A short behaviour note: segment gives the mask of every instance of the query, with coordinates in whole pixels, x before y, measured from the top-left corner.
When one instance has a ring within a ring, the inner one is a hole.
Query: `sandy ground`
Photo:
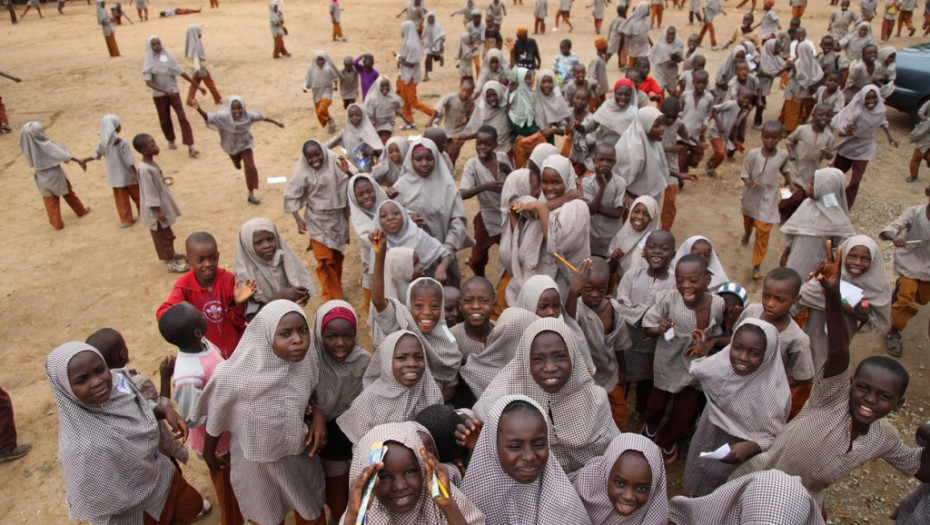
[[[186,234],[206,229],[218,237],[224,266],[231,270],[238,227],[249,218],[261,216],[273,219],[294,248],[306,247],[307,240],[281,211],[282,185],[267,185],[264,178],[290,174],[303,140],[327,137],[314,118],[310,95],[300,92],[305,69],[315,49],[325,48],[334,59],[373,51],[378,69],[394,77],[390,52],[399,48],[401,0],[346,0],[343,26],[349,42],[331,43],[326,2],[290,3],[286,9],[291,59],[272,60],[266,3],[226,0],[217,11],[191,2],[183,7],[205,7],[202,14],[158,19],[156,10],[176,6],[172,2],[152,4],[150,22],[138,22],[131,1],[123,2],[136,23],[116,28],[123,57],[109,58],[91,6],[70,2],[61,16],[52,4],[44,4],[44,20],[32,12],[21,22],[0,32],[4,71],[24,78],[22,84],[0,81],[14,132],[30,119],[42,122],[53,140],[65,143],[76,157],[89,156],[96,142],[99,117],[114,112],[122,119],[124,139],[142,131],[155,135],[163,150],[157,161],[176,184],[171,188],[184,214],[175,227],[179,249]],[[105,183],[102,162],[93,162],[85,174],[75,164],[66,167],[77,194],[95,210],[80,221],[66,208],[64,231],[54,231],[48,224],[30,172],[13,134],[1,138],[0,165],[5,191],[0,219],[8,248],[0,253],[0,294],[6,301],[0,331],[3,344],[0,382],[13,398],[21,441],[32,443],[34,449],[25,459],[0,467],[0,523],[67,523],[62,478],[56,460],[56,410],[42,366],[44,356],[62,341],[82,339],[104,325],[121,330],[129,344],[134,367],[155,379],[160,358],[175,351],[159,337],[153,314],[176,280],[155,257],[149,234],[140,226],[119,230],[110,190]],[[247,204],[243,179],[218,147],[218,138],[192,111],[188,111],[201,157],[192,161],[183,149],[171,152],[160,135],[154,108],[140,74],[146,37],[158,33],[168,50],[181,59],[186,26],[200,23],[211,71],[223,95],[242,94],[251,107],[286,123],[285,130],[262,124],[255,125],[256,159],[262,179],[260,207]],[[679,219],[672,231],[680,240],[700,232],[711,237],[732,279],[742,282],[757,300],[761,287],[750,280],[749,248],[740,247],[738,164],[723,164],[718,179],[689,184],[679,198]],[[874,235],[904,207],[923,203],[922,184],[903,184],[911,149],[905,144],[895,151],[881,139],[879,156],[869,167],[853,217],[862,232]],[[835,523],[883,522],[914,482],[893,473],[885,464],[873,464],[832,490],[828,501]],[[914,376],[906,410],[894,417],[909,443],[914,428],[926,418],[928,347],[926,332],[928,308],[905,331],[905,363]],[[590,12],[576,1],[574,33],[550,32],[538,39],[547,67],[561,38],[570,37],[585,64],[593,55],[594,30]],[[420,97],[431,103],[457,86],[453,59],[431,81],[420,85]],[[454,49],[462,20],[448,17],[460,4],[451,0],[430,0]],[[348,248],[345,288],[348,299],[361,308],[358,256],[354,243]],[[818,41],[832,7],[818,1],[803,19],[810,35]],[[532,0],[511,7],[503,28],[511,36],[518,25],[532,26]],[[184,471],[192,483],[213,499],[205,466],[195,458]],[[877,336],[859,336],[855,342],[855,358],[882,352]],[[892,132],[903,144],[910,129],[907,116],[889,109]],[[695,29],[687,26],[686,12],[668,9],[665,23],[676,24],[683,39]],[[730,35],[742,16],[734,10],[718,20],[718,35]],[[780,248],[777,232],[763,270],[776,265]],[[678,494],[682,460],[670,470],[670,491]],[[765,117],[774,119],[781,104],[781,92],[774,92]],[[704,49],[712,72],[726,54]],[[778,9],[785,26],[790,15],[785,1]],[[898,48],[921,41],[914,38],[892,41]],[[614,62],[609,68],[611,82],[620,76]],[[748,147],[758,146],[758,135],[750,132]],[[336,119],[344,123],[344,113],[337,100]],[[218,512],[202,522],[219,523]],[[460,163],[474,152],[467,146]],[[416,115],[421,130],[426,117]]]

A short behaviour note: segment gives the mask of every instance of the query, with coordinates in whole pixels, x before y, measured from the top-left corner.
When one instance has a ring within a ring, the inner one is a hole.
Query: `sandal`
[[[640,433],[652,441],[654,441],[657,434],[657,428],[655,432],[651,433],[648,432],[648,425],[644,423]]]
[[[673,463],[677,458],[678,454],[678,450],[677,443],[674,443],[670,451],[662,447],[661,452],[663,457],[663,461],[665,465],[669,465]]]
[[[169,273],[184,273],[191,269],[186,263],[177,260],[167,263],[167,269]]]
[[[31,448],[31,445],[27,443],[20,443],[10,450],[4,453],[0,454],[0,463],[11,461],[18,459],[24,456],[28,453]]]
[[[191,523],[195,522],[207,515],[212,510],[212,506],[209,501],[204,498],[203,501],[203,505],[202,509],[191,521]]]
[[[251,204],[256,205],[260,204],[261,200],[256,197],[252,196],[247,197],[247,202]]]
[[[905,179],[907,183],[912,183],[917,181],[917,177],[915,176],[910,176]]]
[[[891,333],[885,335],[885,348],[887,353],[892,356],[898,358],[902,357],[903,347],[902,339],[900,334],[889,334]]]

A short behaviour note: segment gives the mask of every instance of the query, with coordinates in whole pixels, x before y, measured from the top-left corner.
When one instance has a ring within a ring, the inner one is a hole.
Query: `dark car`
[[[920,107],[930,99],[930,41],[899,50],[896,54],[896,68],[897,74],[894,93],[886,100],[886,104],[901,111],[909,114],[916,119],[916,114]]]

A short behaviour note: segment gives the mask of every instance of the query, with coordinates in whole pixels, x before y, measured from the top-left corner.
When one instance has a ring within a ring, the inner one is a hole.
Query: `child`
[[[12,130],[10,126],[5,106],[2,101],[2,97],[0,97],[0,134],[10,133]],[[23,80],[19,78],[1,71],[0,72],[0,77],[4,77],[17,83],[19,83]],[[12,6],[12,2],[8,5]]]
[[[507,15],[506,6],[499,0],[493,0],[486,6],[486,19],[489,26],[493,24],[498,30],[501,26],[503,17]]]
[[[891,38],[900,7],[898,0],[885,0],[885,4],[880,32],[880,43],[884,43]]]
[[[390,189],[395,182],[399,179],[403,172],[403,161],[409,148],[409,143],[405,137],[391,137],[385,144],[385,148],[377,163],[372,169],[370,175],[380,184]]]
[[[620,364],[624,354],[632,345],[628,329],[621,316],[619,303],[607,294],[610,277],[610,270],[607,261],[599,256],[582,262],[572,280],[566,302],[566,313],[577,321],[584,335],[586,343],[589,347],[596,370],[594,376],[595,383],[603,388],[607,393],[613,420],[619,429],[624,429],[629,412],[623,387],[624,377]]]
[[[542,60],[537,43],[535,39],[529,38],[525,27],[519,27],[516,33],[517,39],[515,41],[509,38],[505,41],[510,54],[511,63],[516,67],[523,67],[529,70],[535,70],[540,68],[542,64]]]
[[[688,25],[693,25],[695,17],[699,23],[702,23],[702,15],[701,0],[690,0],[689,4],[688,21]],[[741,5],[745,3],[745,1],[740,4]]]
[[[308,300],[316,294],[312,278],[300,259],[282,238],[273,222],[263,218],[254,218],[245,222],[239,230],[234,267],[234,272],[237,279],[246,282],[252,280],[256,282],[256,293],[249,298],[246,308],[246,319],[250,319],[266,304],[276,299],[288,299],[302,306],[307,304]]]
[[[397,94],[392,91],[391,81],[388,77],[381,76],[377,84],[377,88],[370,91],[363,104],[363,108],[383,143],[392,137],[396,122],[395,117],[400,117],[405,123],[401,130],[416,129],[412,119],[407,119],[402,110],[404,102]]]
[[[591,82],[594,87],[593,97],[596,102],[593,106],[599,107],[606,99],[606,95],[609,91],[609,85],[606,67],[610,55],[607,51],[608,43],[605,37],[601,36],[596,38],[594,43],[596,52],[595,57],[588,63],[588,71],[590,72]],[[571,104],[571,99],[566,100]],[[596,111],[596,107],[592,110]]]
[[[898,506],[893,516],[896,525],[917,525],[930,519],[930,509],[928,509],[928,495],[930,495],[930,484],[923,483],[913,490]],[[915,437],[916,445],[926,447],[930,438],[930,423],[926,423],[917,429]]]
[[[615,232],[619,230],[623,222],[624,203],[626,190],[626,180],[622,177],[614,175],[612,170],[616,162],[616,149],[607,145],[596,146],[593,157],[594,175],[582,178],[582,188],[590,210],[591,218],[590,246],[592,255],[605,258],[609,256],[609,247]]]
[[[662,89],[654,77],[650,76],[651,64],[647,56],[639,61],[634,69],[628,69],[626,77],[633,81],[639,92],[646,95],[639,99],[641,109],[651,101],[661,104],[663,98]]]
[[[193,85],[195,82],[178,64],[176,60],[164,49],[161,40],[155,35],[148,37],[145,48],[145,59],[143,67],[143,77],[147,86],[152,89],[152,96],[157,112],[161,129],[169,143],[169,149],[177,149],[175,142],[175,133],[170,115],[172,108],[178,120],[182,136],[182,143],[188,147],[190,158],[196,158],[199,154],[194,145],[193,133],[186,117],[180,97],[176,76],[180,76]],[[202,94],[206,94],[206,89],[198,88]]]
[[[161,261],[165,263],[169,273],[183,273],[190,269],[181,259],[174,249],[175,236],[171,228],[181,214],[168,188],[168,184],[162,174],[160,167],[155,163],[154,158],[160,151],[153,137],[145,133],[134,136],[133,146],[142,156],[138,174],[140,200],[139,221],[150,230],[156,253]]]
[[[648,32],[650,28],[649,21],[650,5],[645,1],[641,1],[633,10],[629,17],[620,25],[619,30],[622,36],[624,45],[628,58],[627,67],[632,68],[636,66],[638,60],[645,58],[649,55],[650,41],[648,36]]]
[[[481,67],[481,72],[476,81],[467,77],[463,78],[463,82],[473,81],[480,91],[483,87],[485,83],[491,80],[495,80],[503,84],[509,83],[510,69],[510,65],[503,55],[502,51],[493,47],[485,53]]]
[[[807,188],[813,185],[813,175],[821,166],[822,161],[832,159],[834,155],[834,140],[833,130],[829,124],[831,117],[831,107],[824,104],[818,104],[814,109],[811,122],[800,126],[787,137],[786,146],[789,155],[791,179],[794,186],[792,195],[778,203],[779,211],[784,221],[788,219],[806,197],[805,192]],[[840,92],[833,82],[833,88],[836,93]]]
[[[320,50],[315,52],[314,57],[306,72],[304,84],[302,88],[305,93],[312,89],[314,108],[320,126],[326,126],[329,133],[335,133],[335,122],[328,110],[333,100],[333,89],[339,78],[337,69],[324,51]]]
[[[618,3],[617,10],[617,15],[611,22],[607,31],[607,38],[608,42],[607,51],[608,61],[610,56],[616,54],[617,58],[618,67],[624,67],[627,61],[625,55],[625,50],[623,44],[623,36],[619,29],[621,24],[626,20],[627,4]]]
[[[245,328],[244,305],[257,289],[256,281],[237,281],[233,273],[219,267],[219,253],[215,239],[210,233],[199,231],[188,236],[185,243],[187,261],[191,266],[191,271],[178,279],[168,297],[156,311],[156,319],[160,319],[163,314],[174,305],[185,301],[191,303],[201,311],[209,322],[205,337],[219,348],[225,360],[233,354]],[[153,139],[149,138],[141,143],[157,149]],[[140,167],[145,167],[145,159]]]
[[[762,280],[761,268],[767,251],[769,235],[773,226],[781,221],[778,209],[779,192],[778,175],[784,175],[785,187],[790,187],[792,183],[789,167],[789,153],[777,147],[783,132],[783,126],[776,121],[769,121],[762,128],[762,147],[750,151],[744,160],[741,176],[744,186],[741,197],[741,211],[743,215],[744,231],[741,244],[747,246],[754,229],[755,235],[752,259],[752,280]]]
[[[699,71],[705,71],[706,63],[706,59],[701,53],[693,52],[683,60],[683,70],[679,78],[676,95],[680,97],[683,92],[694,89],[693,82],[694,75]],[[692,44],[697,45],[696,40],[696,35],[692,34],[688,41],[689,49]]]
[[[463,201],[477,196],[480,208],[474,219],[475,242],[467,263],[476,276],[484,276],[491,245],[500,244],[503,223],[500,206],[500,195],[504,179],[510,171],[509,161],[505,155],[495,152],[497,145],[497,132],[493,127],[485,125],[479,128],[476,138],[476,146],[477,156],[469,159],[464,167],[459,190]]]
[[[476,62],[473,60],[477,52],[471,44],[471,36],[469,32],[465,30],[460,36],[458,48],[454,57],[458,62],[458,71],[460,80],[472,79],[476,78],[475,67]]]
[[[641,415],[645,413],[649,395],[652,389],[653,367],[653,359],[656,346],[656,339],[647,335],[642,324],[643,316],[661,291],[673,289],[676,281],[670,276],[669,265],[675,251],[675,238],[665,230],[657,230],[647,236],[642,255],[645,263],[625,273],[621,279],[615,295],[619,305],[617,309],[621,314],[630,334],[631,348],[623,354],[623,366],[626,391],[630,392],[632,383],[637,383],[635,409]]]
[[[341,146],[345,149],[348,160],[354,171],[361,172],[368,172],[372,170],[371,162],[374,157],[380,155],[384,148],[382,141],[368,117],[360,105],[352,103],[347,109],[346,116],[346,124],[344,128],[324,143],[325,149],[331,149],[337,146]]]
[[[149,16],[148,9],[148,0],[135,0],[135,5],[137,9],[137,13],[140,21],[147,21]]]
[[[252,123],[262,121],[271,123],[283,129],[285,124],[267,117],[255,110],[248,110],[244,98],[235,95],[230,97],[226,106],[219,111],[208,114],[201,108],[195,99],[188,102],[200,114],[209,128],[219,132],[221,148],[230,158],[234,166],[238,169],[243,166],[248,192],[247,202],[254,205],[260,204],[260,200],[254,195],[259,183],[258,171],[254,161],[253,149],[255,145],[251,132]]]
[[[890,46],[886,46],[877,52],[877,64],[873,76],[873,80],[880,88],[880,93],[884,99],[888,98],[895,92],[896,68],[896,49]]]
[[[534,313],[518,307],[512,307],[504,310],[499,316],[487,335],[480,351],[469,355],[459,371],[460,376],[476,399],[480,397],[494,378],[505,365],[512,360],[517,345],[527,327],[539,317]],[[484,311],[485,307],[480,300],[466,308],[472,311]],[[479,299],[483,297],[483,291],[473,296]],[[465,325],[463,332],[469,328]]]
[[[594,134],[589,134],[577,131],[578,127],[582,125],[589,114],[590,100],[594,98],[592,93],[586,88],[577,89],[570,104],[572,113],[571,120],[566,128],[566,134],[561,153],[570,159],[577,173],[588,173],[594,166],[592,152],[596,145]],[[613,146],[605,143],[600,146],[607,150],[614,150]]]
[[[120,52],[115,37],[114,21],[106,10],[104,0],[96,0],[97,16],[97,22],[101,27],[105,40],[108,51],[110,57],[120,57]],[[31,1],[22,15],[24,16],[31,6]],[[39,9],[37,0],[35,6],[38,11]],[[59,4],[59,12],[61,12],[61,4]],[[41,18],[41,11],[39,11],[40,16]]]
[[[713,290],[720,296],[719,288],[731,282],[719,258],[710,241],[705,237],[700,235],[696,235],[688,238],[681,244],[672,261],[672,267],[684,256],[690,254],[696,254],[702,256],[706,261],[711,279],[708,289]],[[726,344],[730,344],[728,340]]]
[[[673,463],[678,455],[677,441],[688,427],[697,407],[699,392],[693,385],[695,381],[688,372],[690,363],[697,357],[706,356],[709,349],[705,343],[706,337],[715,335],[722,320],[724,305],[723,299],[706,291],[710,280],[705,259],[698,255],[690,254],[679,260],[675,268],[676,289],[659,293],[654,303],[646,313],[642,322],[647,336],[664,338],[656,343],[655,352],[653,388],[647,406],[642,433],[661,447],[664,463]],[[672,404],[672,412],[665,424],[660,426],[668,404]]]
[[[464,493],[485,515],[488,523],[517,523],[524,519],[530,523],[559,523],[569,518],[573,524],[590,525],[584,506],[554,454],[556,447],[550,426],[549,411],[529,397],[522,395],[508,395],[495,400],[484,421],[484,425],[476,441],[464,482]]]
[[[162,364],[162,380],[167,383],[174,375],[174,381],[162,389],[162,395],[169,398],[173,386],[179,414],[190,429],[190,447],[203,459],[206,432],[203,420],[196,420],[192,416],[201,394],[217,368],[224,360],[217,348],[204,337],[209,323],[201,311],[189,303],[182,301],[166,311],[158,323],[159,332],[168,343],[177,347],[177,356],[166,357]],[[241,525],[244,521],[231,483],[229,469],[216,472],[209,471],[222,515],[221,520],[224,525]],[[227,431],[220,435],[215,453],[228,463],[231,437]]]
[[[728,42],[721,47],[724,51],[731,45],[738,42],[742,42],[748,40],[757,43],[758,39],[754,32],[757,26],[754,25],[754,16],[752,12],[743,14],[741,25],[735,29],[732,36]]]
[[[458,304],[462,293],[459,288],[452,286],[443,286],[443,293],[444,303],[443,308],[447,326],[450,330],[462,322],[462,314],[459,309]],[[462,347],[460,343],[460,351]]]
[[[665,0],[651,0],[650,13],[650,30],[654,27],[662,28],[662,17],[664,9],[666,3]]]
[[[593,7],[593,13],[595,31],[597,35],[600,35],[600,32],[604,16],[605,6],[610,0],[592,0],[592,3],[588,6],[589,8]]]
[[[373,257],[371,244],[368,240],[368,236],[375,227],[376,221],[375,212],[378,206],[388,198],[385,192],[372,176],[361,173],[350,178],[347,188],[348,203],[350,211],[350,219],[360,247],[362,289],[364,296],[366,308],[370,302],[373,266]]]
[[[747,90],[740,90],[737,94],[735,99],[728,100],[714,106],[712,112],[712,118],[714,125],[710,127],[709,135],[713,152],[706,165],[705,172],[710,177],[716,177],[716,169],[723,161],[726,156],[732,157],[735,152],[744,150],[743,143],[738,134],[738,130],[744,123],[750,111],[753,94]]]
[[[880,86],[877,77],[879,63],[876,62],[878,57],[878,50],[876,46],[869,44],[863,47],[861,54],[861,60],[852,67],[848,72],[844,88],[844,95],[847,104],[865,85],[873,84]]]
[[[534,9],[533,13],[534,17],[534,34],[545,34],[545,23],[547,18],[548,2],[547,0],[535,0]]]
[[[400,71],[397,89],[399,95],[403,102],[403,114],[407,122],[412,123],[414,119],[413,114],[413,109],[417,109],[431,118],[434,114],[433,109],[418,99],[416,89],[421,77],[420,62],[423,58],[425,53],[414,23],[408,20],[400,24],[403,38],[400,50],[396,55],[398,66]]]
[[[898,276],[894,291],[890,327],[885,337],[885,348],[891,356],[899,357],[902,351],[901,332],[918,310],[918,305],[925,305],[930,299],[928,292],[930,273],[927,264],[930,247],[930,207],[923,205],[908,208],[881,232],[880,238],[887,241],[892,241],[895,247],[894,270]],[[930,186],[924,190],[925,197],[930,197]]]
[[[824,522],[816,503],[807,492],[797,476],[792,476],[776,470],[771,470],[741,476],[721,486],[711,494],[701,497],[676,496],[669,502],[670,510],[669,514],[670,522],[679,525],[701,525],[705,523],[740,524],[748,523],[760,516],[775,523],[783,523],[819,525]]]
[[[137,211],[141,213],[138,179],[134,158],[130,144],[118,136],[121,129],[119,118],[115,115],[106,115],[101,118],[98,134],[100,138],[98,143],[91,156],[82,160],[85,163],[105,157],[105,170],[108,187],[112,188],[117,211],[120,221],[120,228],[127,228],[135,224],[130,199],[135,203]]]
[[[840,10],[832,12],[830,16],[829,30],[829,34],[835,41],[839,41],[849,33],[850,25],[857,26],[862,20],[859,14],[854,11],[849,10],[850,4],[850,0],[842,0],[840,3]]]
[[[635,199],[629,206],[630,212],[628,220],[613,238],[608,249],[612,267],[616,267],[618,276],[622,277],[625,273],[639,266],[643,263],[640,259],[646,240],[652,232],[659,227],[660,211],[659,205],[653,197],[646,195]]]
[[[149,404],[122,373],[111,373],[99,351],[86,343],[68,342],[53,350],[45,360],[45,369],[59,414],[58,449],[69,512],[71,519],[100,523],[156,521],[154,515],[167,522],[188,523],[209,509],[201,495],[187,483],[179,469],[164,455],[157,450],[159,435],[157,419],[165,419],[172,428],[175,439],[186,440],[187,429],[180,416],[171,406]]]
[[[277,59],[281,57],[290,57],[291,55],[285,47],[283,37],[288,34],[283,17],[283,12],[280,11],[277,2],[273,1],[268,4],[269,12],[269,17],[271,32],[274,43],[273,58]]]
[[[720,0],[706,0],[703,10],[703,24],[700,32],[698,36],[699,44],[703,43],[704,34],[709,33],[711,46],[711,50],[714,51],[718,50],[715,35],[715,29],[713,23],[713,19],[719,14],[726,15]]]
[[[847,60],[851,62],[861,59],[863,48],[868,45],[874,45],[873,37],[870,24],[865,20],[857,25],[855,29],[839,40],[838,45],[839,49],[845,50]]]
[[[714,104],[713,97],[705,91],[709,80],[708,74],[705,70],[701,69],[693,72],[692,77],[693,89],[685,91],[681,94],[681,120],[690,138],[694,142],[694,146],[689,148],[688,167],[697,167],[703,157],[705,148],[705,136],[708,121],[712,118],[714,111]]]
[[[323,524],[324,474],[317,456],[326,443],[326,415],[311,398],[320,387],[317,353],[309,353],[310,331],[306,317],[298,304],[279,299],[265,306],[248,326],[234,356],[217,367],[197,402],[191,419],[198,420],[206,418],[203,456],[212,473],[227,469],[244,518],[259,523],[280,523],[293,509],[302,523]],[[233,436],[228,463],[215,454],[221,434],[227,431]]]
[[[188,28],[185,35],[185,56],[188,60],[193,81],[188,91],[187,100],[188,104],[195,100],[196,94],[201,82],[208,88],[216,105],[222,102],[222,97],[218,90],[206,65],[206,56],[202,42],[202,31],[200,26],[196,24],[191,24]]]
[[[385,257],[385,297],[395,299],[402,302],[406,300],[406,293],[411,283],[423,276],[424,268],[415,249],[403,246],[389,248]]]
[[[668,522],[668,506],[665,470],[658,447],[643,436],[632,433],[624,433],[614,439],[603,455],[592,459],[580,470],[573,474],[570,478],[587,511],[592,523],[599,524],[617,523],[664,524]]]
[[[434,277],[442,281],[448,280],[447,273],[452,260],[452,256],[439,241],[432,237],[412,220],[406,209],[394,200],[386,200],[375,209],[375,228],[372,232],[380,232],[375,236],[369,233],[369,243],[373,237],[386,238],[386,248],[391,249],[399,247],[406,247],[416,250],[417,258],[427,276]],[[406,289],[400,289],[399,299],[404,299]]]
[[[817,106],[823,105],[829,108],[829,118],[831,119],[842,110],[845,104],[844,94],[839,88],[840,79],[843,75],[839,72],[834,72],[825,75],[825,83],[818,88],[814,96],[815,102],[815,112]],[[812,122],[817,118],[812,116]]]
[[[837,154],[832,166],[845,173],[851,169],[851,177],[845,191],[849,209],[854,204],[861,180],[869,162],[874,156],[877,150],[877,129],[882,128],[889,143],[897,149],[898,143],[891,135],[885,115],[885,106],[880,95],[878,86],[868,84],[832,119],[831,126],[838,131],[841,137],[849,137],[837,146]]]
[[[338,0],[331,0],[329,6],[329,12],[332,24],[332,37],[334,42],[339,41],[346,42],[347,40],[343,34],[341,26],[341,11],[343,10],[340,5]]]
[[[847,74],[848,64],[838,53],[838,41],[833,39],[833,37],[826,35],[821,40],[821,52],[817,54],[816,58],[822,69],[824,74],[824,81],[832,74],[838,74],[841,81],[843,75]]]
[[[353,64],[353,60],[351,56],[345,56],[343,59],[343,68],[337,71],[339,82],[340,95],[342,99],[344,109],[348,109],[349,106],[355,103],[359,95],[359,73],[355,68]]]
[[[734,76],[729,80],[725,98],[734,98],[740,89],[744,89],[750,91],[753,95],[751,101],[756,110],[752,128],[761,130],[763,113],[765,108],[765,103],[762,95],[760,81],[758,77],[754,75],[750,75],[750,66],[748,62],[741,61],[734,64]],[[745,123],[739,132],[742,136],[745,132]]]
[[[785,92],[785,99],[780,120],[783,122],[786,132],[793,132],[808,116],[805,109],[811,105],[812,92],[823,77],[823,72],[815,56],[814,44],[808,40],[804,40],[797,45],[794,52],[795,57],[792,63],[787,86]]]
[[[819,506],[823,509],[823,490],[869,460],[881,458],[906,475],[915,475],[920,481],[930,481],[930,449],[911,448],[903,444],[897,431],[884,417],[899,407],[904,398],[909,378],[906,370],[893,359],[874,355],[860,362],[854,373],[850,375],[849,337],[840,296],[840,282],[845,253],[840,248],[834,258],[830,243],[826,242],[826,263],[815,273],[823,289],[825,319],[829,338],[825,363],[815,378],[810,397],[801,413],[785,426],[769,450],[744,463],[730,478],[769,469],[777,469],[790,475],[797,475]]]
[[[474,96],[475,84],[473,80],[467,78],[460,81],[459,92],[449,93],[443,96],[434,108],[434,115],[429,124],[430,127],[442,123],[445,131],[450,138],[463,133],[475,106]],[[454,164],[457,160],[461,149],[461,143],[457,141],[452,141],[446,145],[446,151]],[[497,50],[492,50],[489,54]],[[499,66],[503,69],[503,65]]]
[[[433,69],[433,61],[438,61],[441,67],[445,64],[443,54],[444,50],[445,32],[439,24],[435,17],[435,13],[427,13],[426,22],[421,37],[426,53],[424,82],[429,80],[429,74]]]
[[[636,118],[636,114],[638,105],[635,85],[628,79],[621,79],[614,84],[613,96],[599,107],[597,111],[588,115],[581,123],[577,123],[572,131],[584,134],[593,134],[598,145],[602,144],[615,145],[620,138]]]
[[[299,234],[309,233],[310,241],[308,248],[312,249],[317,263],[316,275],[321,285],[323,298],[327,301],[343,297],[342,276],[343,250],[349,239],[347,211],[348,206],[346,185],[350,174],[347,162],[314,140],[309,140],[304,145],[293,175],[285,190],[284,201],[284,212],[293,214]],[[299,216],[303,207],[304,217]]]
[[[482,21],[482,11],[476,7],[471,12],[471,23],[466,25],[465,31],[462,36],[460,48],[459,58],[464,61],[470,57],[472,61],[471,65],[474,69],[474,77],[480,75],[481,68],[480,67],[481,53],[479,49],[484,41],[488,29]],[[465,72],[468,67],[461,63],[460,68],[460,72]]]
[[[731,80],[735,77],[737,64],[746,63],[747,49],[742,43],[733,47],[729,54],[717,70],[715,77],[715,83],[713,92],[718,103],[730,97],[728,92]]]
[[[489,341],[489,337],[494,325],[491,321],[491,315],[495,308],[495,296],[493,284],[483,277],[476,276],[470,278],[463,283],[460,295],[457,299],[455,306],[461,317],[461,322],[454,325],[450,331],[456,339],[463,358],[467,359],[470,355],[481,353]],[[444,296],[448,299],[451,294],[447,292]],[[448,311],[445,317],[449,319]]]
[[[678,85],[678,63],[683,60],[684,45],[681,39],[677,36],[677,32],[674,26],[669,26],[651,49],[649,53],[649,58],[651,62],[656,64],[656,79],[659,85],[668,96],[674,93]]]
[[[378,71],[373,68],[374,60],[372,54],[361,54],[353,62],[353,66],[359,74],[362,92],[363,101],[367,99],[367,95],[371,87],[377,82],[380,77]]]
[[[457,443],[456,432],[458,427],[467,417],[448,405],[439,404],[426,407],[415,416],[414,423],[428,453],[433,455],[447,472],[451,484],[461,490],[466,467],[464,461],[467,457],[468,451],[465,447]]]
[[[670,230],[677,213],[676,203],[678,190],[682,187],[687,176],[689,152],[693,143],[684,123],[679,117],[681,109],[679,99],[670,97],[663,100],[660,106],[665,126],[662,141],[663,149],[670,172],[667,181],[667,185],[663,193],[661,217],[661,227],[666,230]],[[671,171],[675,171],[682,178],[672,175]]]
[[[560,52],[555,58],[553,67],[557,80],[560,85],[568,81],[573,77],[573,73],[575,66],[581,64],[580,60],[576,54],[571,52],[572,42],[568,39],[563,39],[559,45]]]
[[[625,132],[617,144],[617,151],[621,153],[614,168],[614,174],[626,180],[626,192],[630,199],[635,199],[641,196],[650,196],[658,202],[668,184],[668,178],[683,176],[677,171],[678,166],[670,167],[667,162],[664,147],[662,142],[665,131],[665,118],[661,111],[653,107],[639,109],[635,122]]]
[[[341,515],[347,506],[349,481],[348,470],[352,454],[352,442],[343,434],[335,419],[350,408],[352,401],[363,391],[362,378],[371,358],[367,351],[358,346],[358,320],[354,310],[347,302],[337,300],[325,303],[316,311],[311,342],[320,370],[319,376],[320,384],[314,396],[315,408],[326,414],[327,440],[325,446],[320,452],[326,484],[326,502],[332,515]]]
[[[569,28],[569,32],[573,32],[573,26],[570,20],[570,10],[574,0],[559,0],[559,5],[555,20],[555,31],[557,31],[559,27],[560,18]]]

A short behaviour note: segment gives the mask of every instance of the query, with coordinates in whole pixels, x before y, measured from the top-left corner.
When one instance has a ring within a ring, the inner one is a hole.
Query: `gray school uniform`
[[[181,213],[170,192],[159,167],[145,162],[140,162],[138,171],[139,177],[140,199],[139,222],[148,229],[155,231],[160,227],[165,228],[174,224]],[[160,221],[152,208],[159,207],[166,217],[166,221]]]
[[[657,339],[646,335],[642,323],[644,315],[654,302],[660,292],[675,289],[675,277],[671,274],[664,280],[655,279],[648,274],[648,267],[642,266],[625,272],[619,284],[615,297],[619,303],[617,308],[628,328],[631,340],[631,348],[624,352],[624,368],[627,382],[633,382],[653,379],[653,360]]]
[[[821,153],[833,155],[835,138],[831,127],[827,126],[822,133],[815,133],[809,123],[800,126],[787,137],[787,142],[791,144],[796,154],[796,160],[789,163],[793,183],[805,188],[813,184],[814,172],[819,169],[823,160]]]
[[[483,221],[489,237],[501,235],[503,221],[501,207],[501,192],[484,191],[477,194],[479,205],[479,212]],[[497,178],[482,164],[479,158],[476,156],[469,159],[464,166],[460,183],[460,190],[468,190],[490,182],[505,180],[501,169]],[[506,155],[501,153],[496,153],[497,162],[509,166],[509,161]]]
[[[349,71],[342,69],[338,70],[337,74],[339,78],[339,85],[340,95],[343,100],[354,100],[359,98],[359,73],[353,68]]]
[[[619,311],[619,304],[615,299],[609,298],[612,317],[612,327],[609,332],[605,332],[603,323],[597,313],[586,305],[582,300],[578,300],[576,313],[577,321],[584,335],[596,369],[594,376],[594,382],[609,393],[618,386],[620,367],[617,354],[621,355],[633,345],[625,322]]]
[[[787,327],[779,333],[778,339],[780,355],[788,377],[800,381],[806,381],[814,378],[815,372],[811,354],[810,339],[796,322],[792,319]],[[759,302],[747,306],[737,320],[737,325],[747,318],[754,318],[759,319],[763,311],[763,306]]]
[[[700,129],[706,125],[711,116],[714,104],[712,95],[707,91],[699,98],[695,98],[693,90],[688,90],[683,93],[681,98],[682,106],[681,119],[690,137],[696,142],[700,140]]]
[[[904,238],[909,241],[919,240],[923,242],[908,245],[908,248],[895,248],[894,255],[894,271],[897,275],[924,282],[930,282],[930,221],[927,217],[927,204],[908,208],[881,232],[894,237],[904,234]]]
[[[597,213],[592,213],[590,223],[590,244],[591,254],[603,257],[609,257],[609,247],[613,238],[621,227],[623,222],[622,218],[613,218]],[[612,174],[605,187],[601,202],[605,206],[622,208],[624,204],[624,198],[626,187],[626,181],[621,177]],[[582,178],[582,186],[585,198],[589,203],[593,200],[599,189],[595,174]]]
[[[748,185],[743,186],[741,197],[741,212],[745,215],[764,223],[777,224],[781,221],[778,208],[780,181],[780,176],[789,172],[789,154],[784,150],[778,147],[773,157],[765,157],[762,152],[762,148],[756,148],[748,152],[744,160],[741,177],[744,182],[749,181],[755,182],[759,185],[753,188]]]
[[[107,185],[112,188],[122,188],[138,184],[135,173],[133,169],[135,162],[131,147],[128,141],[120,138],[115,142],[103,147],[99,143],[92,154],[93,158],[98,160],[103,156],[105,159],[105,169]]]

